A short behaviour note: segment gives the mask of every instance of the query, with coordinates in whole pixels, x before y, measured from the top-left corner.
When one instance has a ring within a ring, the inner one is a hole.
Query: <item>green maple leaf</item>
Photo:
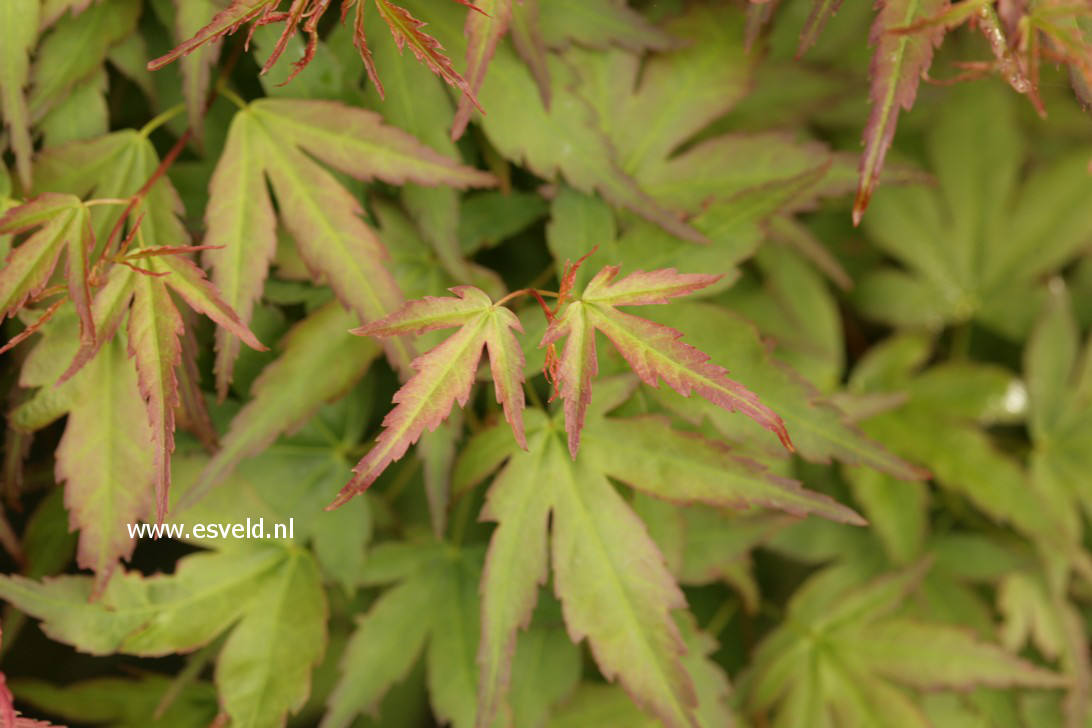
[[[322,509],[344,482],[344,473],[351,467],[373,405],[367,384],[352,388],[379,351],[371,342],[355,339],[372,354],[363,358],[364,365],[350,364],[352,350],[327,348],[321,353],[332,354],[330,375],[341,377],[344,389],[335,403],[320,407],[321,402],[302,395],[302,388],[287,386],[289,376],[301,378],[300,363],[312,364],[317,360],[305,354],[304,344],[321,333],[326,341],[353,339],[322,330],[322,326],[349,316],[333,303],[318,316],[291,331],[287,351],[260,376],[261,394],[244,407],[225,436],[222,449],[210,456],[193,441],[185,441],[174,461],[174,490],[178,497],[168,523],[264,521],[263,528],[281,538],[274,525],[291,523],[293,539],[298,543],[309,544],[325,575],[340,584],[349,595],[355,592],[373,528],[373,501],[362,497],[331,512]],[[189,540],[193,545],[229,549],[241,544],[234,539],[206,538]],[[272,386],[285,382],[286,406],[270,410]],[[210,471],[219,475],[219,486],[213,492],[205,492]],[[256,444],[254,437],[269,439],[240,459],[240,447]],[[264,425],[268,417],[278,413],[287,419]],[[290,490],[278,487],[288,478],[298,485]],[[229,472],[223,468],[225,460],[235,460]],[[301,419],[299,405],[309,408]],[[343,367],[339,373],[335,360]]]
[[[899,392],[900,402],[861,422],[864,431],[910,461],[927,467],[938,485],[961,495],[996,522],[1009,524],[1042,547],[1057,551],[1088,576],[1092,567],[1078,544],[1079,529],[1066,502],[1040,470],[1029,473],[1022,463],[1004,451],[984,427],[997,422],[1020,422],[1025,416],[1028,392],[1004,367],[966,362],[950,362],[917,372],[930,350],[929,343],[908,335],[886,342],[863,360],[851,383],[852,390],[873,394]]]
[[[802,490],[797,483],[773,476],[751,462],[726,451],[721,444],[672,430],[662,419],[606,419],[602,413],[626,399],[633,386],[623,380],[609,380],[590,414],[580,458],[571,460],[562,428],[537,410],[528,411],[528,451],[499,447],[491,434],[482,436],[493,445],[469,444],[464,457],[480,461],[458,480],[463,488],[509,459],[489,491],[483,517],[499,522],[489,547],[482,587],[482,639],[477,659],[482,672],[479,714],[490,717],[503,703],[518,626],[525,624],[547,575],[547,552],[552,553],[554,583],[572,639],[587,639],[603,675],[620,681],[636,702],[671,726],[695,725],[695,710],[705,710],[695,691],[695,675],[683,659],[683,642],[671,612],[686,605],[661,553],[638,518],[607,479],[608,475],[650,495],[678,503],[702,503],[735,508],[761,504],[799,514],[814,513],[845,522],[861,523],[855,513],[821,495]]]
[[[400,290],[384,263],[388,255],[381,241],[362,219],[362,206],[337,180],[306,154],[360,180],[381,179],[396,185],[411,181],[426,185],[487,186],[493,182],[488,174],[463,166],[426,147],[405,133],[384,125],[374,113],[332,102],[266,99],[251,103],[234,116],[226,146],[210,184],[210,204],[207,210],[207,243],[224,247],[206,252],[205,260],[212,270],[212,279],[245,323],[261,290],[275,249],[276,215],[264,179],[270,180],[278,203],[280,219],[296,241],[298,251],[315,277],[325,278],[342,302],[366,322],[391,314],[402,299]],[[220,395],[224,396],[239,343],[226,330],[218,334],[217,378]],[[389,358],[405,372],[413,354],[400,338],[384,342]]]
[[[100,69],[112,47],[134,31],[142,9],[140,0],[120,0],[116,2],[98,2],[77,15],[68,15],[61,18],[43,38],[36,52],[30,75],[31,87],[27,100],[30,117],[38,120],[52,107],[61,102],[75,85]],[[45,19],[53,14],[46,8],[41,12]]]
[[[326,641],[326,602],[315,560],[299,549],[264,545],[220,552],[205,552],[182,558],[173,575],[146,578],[135,572],[117,573],[97,601],[91,601],[92,579],[80,576],[62,576],[40,582],[16,576],[0,576],[0,595],[23,612],[42,620],[44,630],[53,639],[97,655],[118,653],[142,656],[157,656],[196,649],[231,630],[217,658],[215,679],[222,705],[232,720],[242,725],[280,725],[288,712],[298,711],[308,696],[311,670],[321,657]]]
[[[383,545],[373,551],[364,570],[364,582],[371,585],[388,585],[367,612],[361,616],[341,660],[341,678],[329,698],[322,728],[345,728],[362,712],[374,713],[380,700],[394,684],[403,680],[424,652],[431,704],[437,718],[458,728],[498,725],[477,714],[478,670],[474,660],[474,648],[478,641],[480,611],[477,587],[481,575],[481,549],[455,550],[433,542],[408,541]],[[531,720],[516,722],[519,726],[537,725],[551,705],[569,692],[579,672],[578,652],[561,631],[537,625],[528,637],[538,650],[528,655],[541,661],[529,660],[517,667],[519,690],[537,696],[525,707]],[[434,609],[436,603],[446,604],[443,610]]]
[[[1037,491],[1047,497],[1051,510],[1073,543],[1079,543],[1083,529],[1078,513],[1092,514],[1092,493],[1089,489],[1086,474],[1091,463],[1089,446],[1092,442],[1092,359],[1089,355],[1091,344],[1081,344],[1078,326],[1072,315],[1069,298],[1059,280],[1055,280],[1052,294],[1025,348],[1024,369],[1028,398],[1028,425],[1032,442],[1029,466],[1031,480]]]
[[[1053,689],[1066,685],[1065,678],[1021,659],[998,646],[981,641],[969,631],[952,625],[926,622],[893,614],[920,579],[922,569],[918,567],[861,584],[851,569],[832,568],[811,579],[790,601],[787,623],[770,634],[760,646],[744,688],[750,708],[758,713],[776,709],[772,726],[927,726],[931,724],[904,689],[964,691],[979,686]]]
[[[864,465],[887,473],[901,480],[921,480],[925,475],[922,469],[895,456],[882,445],[861,432],[835,404],[822,396],[812,384],[792,369],[772,356],[750,323],[718,306],[683,302],[651,311],[649,316],[662,323],[691,333],[690,338],[703,350],[731,364],[733,372],[751,387],[758,397],[781,417],[792,436],[796,452],[805,460],[827,464],[835,460],[852,465]],[[708,419],[714,427],[731,440],[749,443],[771,454],[778,454],[782,449],[750,421],[729,415],[724,410],[697,399],[685,400],[664,390],[655,394],[668,408],[687,419],[698,421]]]
[[[139,728],[154,722],[163,728],[181,728],[213,722],[218,712],[215,689],[207,682],[195,681],[183,687],[165,710],[159,711],[161,702],[172,686],[172,678],[148,673],[132,679],[109,677],[95,678],[58,687],[40,680],[24,679],[13,681],[13,686],[20,699],[37,709],[70,721],[91,721],[114,728]]]
[[[286,334],[279,347],[281,355],[266,367],[251,386],[251,398],[234,417],[216,452],[205,467],[199,482],[186,497],[186,502],[195,502],[225,479],[242,462],[261,453],[281,434],[294,430],[307,422],[324,403],[342,396],[362,377],[380,353],[378,347],[369,340],[344,335],[356,322],[356,317],[332,301],[298,323]],[[325,372],[320,383],[310,378],[307,374],[314,371]]]
[[[648,49],[660,51],[670,49],[676,43],[670,34],[627,5],[616,3],[611,0],[557,0],[553,2],[542,3],[538,17],[541,35],[546,46],[553,49],[564,49],[575,43],[582,46],[600,49],[613,45],[637,52]]]
[[[695,242],[705,241],[704,235],[681,221],[674,212],[648,195],[631,176],[624,173],[616,163],[608,138],[594,126],[594,112],[574,89],[578,76],[559,59],[548,56],[552,102],[548,110],[544,107],[528,68],[521,63],[508,45],[501,43],[497,47],[481,89],[480,102],[489,112],[481,118],[482,128],[496,148],[506,157],[520,162],[544,178],[562,177],[571,185],[585,192],[598,191],[611,202],[627,208],[680,237]],[[440,6],[433,12],[435,33],[454,53],[462,53],[466,43],[454,18]]]
[[[25,91],[30,75],[29,53],[37,42],[40,4],[37,0],[17,0],[5,4],[0,12],[0,25],[3,29],[2,49],[0,53],[0,108],[2,108],[4,125],[9,131],[11,145],[16,158],[16,166],[19,177],[25,187],[29,187],[31,183],[31,157],[33,152],[29,113]]]
[[[1022,185],[1017,178],[1025,156],[1016,125],[1015,112],[1004,90],[988,85],[973,85],[961,89],[943,106],[928,138],[929,161],[938,179],[939,188],[910,187],[886,189],[874,199],[865,229],[880,249],[900,262],[902,267],[877,269],[864,278],[855,296],[863,314],[888,323],[933,329],[974,320],[1011,339],[1023,339],[1030,329],[1043,294],[1039,281],[1074,258],[1092,233],[1088,215],[1082,214],[1092,202],[1081,151],[1036,168]]]

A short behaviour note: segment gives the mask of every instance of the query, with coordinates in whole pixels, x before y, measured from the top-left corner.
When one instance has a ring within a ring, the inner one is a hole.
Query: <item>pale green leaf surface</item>
[[[215,676],[223,706],[237,727],[260,728],[284,725],[286,713],[296,713],[309,696],[312,669],[320,660],[325,648],[327,607],[318,569],[311,556],[303,552],[289,551],[281,565],[253,595],[254,605],[231,633],[218,657]]]
[[[39,0],[11,0],[0,7],[0,26],[3,30],[3,39],[0,43],[0,109],[3,113],[4,126],[8,130],[12,147],[15,154],[18,174],[24,186],[29,188],[31,183],[31,156],[33,151],[26,92],[30,71],[29,55],[38,39]]]

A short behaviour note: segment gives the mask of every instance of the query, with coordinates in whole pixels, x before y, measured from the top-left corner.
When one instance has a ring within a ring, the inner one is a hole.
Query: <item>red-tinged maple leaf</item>
[[[835,15],[842,4],[842,0],[813,0],[812,7],[800,36],[796,57],[800,58],[809,48],[813,46],[829,19]]]
[[[301,30],[309,36],[302,56],[293,62],[294,70],[280,85],[287,84],[311,62],[317,49],[319,23],[333,0],[293,0],[286,11],[278,11],[285,0],[232,0],[231,4],[192,36],[164,55],[149,62],[147,69],[157,70],[211,42],[236,32],[247,23],[253,21],[247,40],[247,45],[256,28],[277,23],[284,23],[280,37],[261,69],[262,74],[267,73],[280,59],[292,38]],[[374,0],[380,15],[389,27],[400,49],[408,45],[418,60],[447,82],[461,91],[469,102],[481,110],[471,86],[455,69],[438,41],[421,30],[426,24],[412,16],[407,10],[386,0]],[[342,23],[347,19],[349,11],[355,7],[353,23],[353,41],[359,52],[369,77],[382,98],[384,93],[364,31],[364,6],[368,0],[343,0],[340,11]],[[487,17],[488,13],[468,0],[454,0],[475,12],[470,14]]]
[[[921,77],[931,64],[935,47],[939,46],[944,34],[944,28],[931,28],[915,34],[893,34],[888,31],[911,25],[920,19],[930,17],[947,7],[947,0],[877,0],[878,13],[871,30],[870,44],[875,47],[871,68],[872,81],[870,95],[872,109],[863,135],[865,148],[859,167],[860,180],[853,211],[854,224],[858,224],[871,198],[874,186],[883,167],[885,157],[894,135],[900,108],[908,110],[913,104]]]
[[[592,380],[598,372],[594,331],[604,333],[642,381],[657,388],[661,379],[685,397],[694,392],[720,407],[746,415],[777,435],[787,450],[794,448],[781,418],[762,403],[754,393],[728,377],[725,369],[711,363],[708,355],[680,341],[682,333],[664,325],[617,310],[618,306],[663,304],[715,283],[721,275],[681,274],[674,269],[636,272],[614,282],[619,270],[618,266],[607,266],[590,281],[579,299],[569,304],[547,329],[540,346],[548,346],[566,338],[555,372],[563,399],[570,455],[576,458],[587,407],[591,400]]]
[[[341,11],[341,22],[345,23],[349,10],[355,6],[353,26],[353,42],[359,53],[369,78],[374,85],[380,98],[385,98],[385,91],[376,68],[373,55],[367,43],[364,26],[364,11],[366,0],[343,0]]]
[[[486,293],[472,286],[460,286],[450,289],[457,297],[428,297],[408,302],[390,315],[353,331],[362,336],[388,337],[419,333],[458,326],[459,330],[412,363],[416,373],[393,397],[395,406],[383,421],[383,430],[372,449],[354,468],[355,475],[342,490],[330,508],[337,507],[368,488],[390,463],[400,459],[427,429],[432,432],[447,418],[455,402],[464,407],[475,379],[483,348],[488,350],[497,401],[502,404],[505,416],[519,445],[526,449],[522,412],[524,408],[523,380],[524,356],[512,330],[523,331],[519,320],[508,308],[494,303]]]
[[[80,322],[81,341],[85,343],[95,340],[95,329],[90,309],[91,296],[88,281],[88,260],[93,244],[89,211],[79,198],[72,195],[47,193],[8,211],[0,220],[0,235],[19,234],[38,228],[36,232],[12,250],[0,275],[0,315],[12,316],[30,300],[43,292],[51,277],[63,250],[67,253],[65,276],[69,296],[76,306]]]
[[[407,45],[418,60],[452,86],[460,90],[466,99],[480,111],[484,111],[478,102],[473,91],[464,77],[455,70],[449,58],[442,52],[443,47],[435,38],[420,30],[427,24],[412,16],[407,10],[386,0],[375,0],[380,15],[390,28],[400,52]]]
[[[136,275],[131,278],[134,292],[129,317],[129,350],[136,366],[141,393],[146,401],[155,449],[157,519],[161,523],[166,513],[171,479],[170,462],[174,446],[175,410],[180,403],[177,368],[181,360],[181,337],[184,327],[182,318],[170,295],[172,290],[194,310],[207,316],[239,337],[251,348],[261,351],[266,349],[224,302],[199,268],[186,258],[172,255],[160,255],[150,258],[154,273],[168,273],[162,277]]]
[[[479,0],[482,7],[458,0],[480,12],[468,14],[464,33],[468,40],[467,51],[466,78],[471,91],[476,95],[480,89],[485,77],[486,70],[500,40],[507,32],[512,16],[512,0]],[[471,110],[471,100],[464,95],[460,99],[451,132],[451,139],[457,139],[461,137],[470,118]]]
[[[228,7],[214,16],[210,22],[192,37],[162,56],[149,62],[147,66],[149,70],[158,70],[179,58],[192,52],[201,46],[236,32],[246,23],[268,10],[276,7],[283,0],[233,0]]]

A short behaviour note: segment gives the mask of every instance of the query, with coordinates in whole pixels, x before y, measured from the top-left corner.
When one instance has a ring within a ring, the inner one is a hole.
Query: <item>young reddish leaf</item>
[[[464,325],[492,305],[491,300],[482,292],[470,286],[461,286],[451,290],[457,294],[457,298],[428,296],[422,299],[405,302],[397,311],[382,319],[352,330],[357,336],[373,336],[382,338],[421,333]]]
[[[261,344],[247,326],[243,324],[236,313],[221,297],[218,290],[207,280],[204,272],[188,259],[177,255],[164,255],[153,258],[153,271],[167,274],[163,279],[164,283],[179,295],[193,310],[205,315],[256,351],[266,351],[267,347]]]
[[[26,304],[29,299],[41,293],[48,283],[63,250],[67,251],[65,274],[69,295],[76,307],[80,320],[81,342],[92,342],[95,337],[94,323],[91,316],[87,258],[93,244],[88,210],[79,199],[71,195],[47,193],[21,206],[9,210],[0,220],[0,234],[17,234],[40,226],[39,230],[10,253],[5,266],[0,273],[0,313],[10,317]]]
[[[203,262],[212,270],[212,281],[245,325],[250,321],[255,303],[259,297],[276,247],[276,218],[262,170],[259,151],[252,141],[251,114],[237,114],[230,127],[227,140],[209,185],[209,201],[205,211],[206,242],[216,247],[203,253]],[[225,328],[218,328],[215,335],[217,356],[214,367],[218,397],[222,400],[226,397],[239,349],[239,339]]]
[[[390,463],[400,459],[425,430],[434,431],[448,415],[456,402],[465,407],[474,381],[483,348],[488,345],[496,392],[517,440],[525,445],[522,420],[523,400],[522,392],[523,372],[522,353],[510,329],[519,327],[518,318],[508,310],[493,303],[487,294],[471,285],[451,288],[456,297],[435,297],[409,302],[389,316],[356,330],[357,334],[383,337],[461,326],[458,331],[412,363],[417,373],[394,395],[395,408],[383,420],[383,429],[371,451],[353,468],[356,474],[342,490],[330,508],[336,507],[369,487]]]
[[[540,345],[553,347],[563,336],[566,340],[561,354],[547,374],[548,378],[555,383],[559,395],[563,399],[569,451],[574,459],[579,448],[581,432],[587,408],[591,401],[591,382],[598,372],[594,328],[587,322],[586,307],[578,301],[568,305],[560,316],[551,323]]]
[[[843,0],[812,0],[812,7],[801,34],[795,58],[801,58],[815,43],[826,24],[838,11]]]
[[[402,296],[393,277],[383,263],[389,255],[373,230],[361,219],[363,210],[358,200],[307,156],[292,147],[277,146],[278,141],[268,136],[263,142],[266,170],[276,195],[282,222],[296,241],[299,254],[315,278],[324,278],[344,305],[357,313],[363,321],[376,320],[395,310]],[[413,356],[412,349],[401,339],[391,339],[383,344],[390,361],[403,373],[408,373]]]
[[[872,82],[870,96],[872,107],[864,135],[865,148],[859,167],[860,180],[853,210],[854,224],[859,224],[872,195],[873,188],[882,170],[886,153],[893,139],[900,107],[907,110],[913,105],[921,76],[931,65],[934,49],[943,40],[944,28],[933,28],[910,35],[891,35],[890,30],[907,26],[923,18],[931,17],[946,7],[948,0],[877,0],[878,13],[871,30],[870,42],[875,48],[871,69]]]
[[[375,0],[380,15],[390,28],[401,51],[407,44],[417,59],[452,86],[460,90],[467,99],[480,111],[484,112],[467,82],[454,68],[449,58],[441,52],[443,48],[438,41],[420,30],[426,24],[415,18],[405,9],[386,0]]]
[[[14,707],[14,699],[12,694],[6,683],[6,678],[2,672],[0,672],[0,719],[2,719],[1,725],[14,727],[16,724],[16,715]]]
[[[127,359],[120,343],[112,341],[100,350],[81,378],[82,397],[78,405],[70,411],[63,436],[56,452],[56,472],[58,481],[65,482],[65,503],[73,530],[79,529],[78,566],[96,572],[96,592],[101,592],[120,559],[129,559],[136,544],[125,529],[126,524],[135,523],[147,514],[152,504],[155,473],[152,452],[148,447],[152,434],[132,363]]]
[[[183,327],[181,315],[175,306],[165,285],[160,279],[137,275],[133,277],[134,295],[129,317],[128,340],[129,353],[135,362],[141,394],[145,401],[148,419],[151,426],[155,480],[157,521],[161,523],[167,512],[170,481],[170,460],[174,447],[175,409],[179,404],[178,386],[175,369],[180,360],[181,352],[180,337]]]
[[[466,73],[467,83],[472,93],[476,95],[480,89],[490,61],[500,40],[507,31],[512,15],[512,0],[479,0],[481,7],[465,2],[467,6],[480,12],[468,14],[464,33],[468,39]],[[450,137],[455,141],[461,137],[469,121],[471,112],[471,100],[464,95],[460,98]]]
[[[369,78],[373,83],[380,98],[385,98],[385,91],[377,71],[372,53],[367,43],[364,26],[364,11],[367,0],[343,0],[341,11],[341,19],[344,24],[348,11],[355,5],[355,11],[353,25],[353,44],[358,50]]]
[[[471,187],[492,187],[497,181],[489,173],[468,167],[434,150],[406,132],[384,123],[381,116],[373,112],[335,102],[280,99],[263,99],[250,106],[256,116],[276,137],[301,147],[325,163],[359,180],[370,181],[377,178],[394,185],[401,185],[407,182],[430,186],[448,185],[460,189]]]
[[[244,24],[268,9],[280,4],[281,0],[232,0],[231,4],[224,10],[216,14],[210,22],[189,39],[182,43],[165,55],[151,61],[147,65],[148,69],[153,71],[162,68],[180,57],[191,53],[201,46],[229,34],[233,34]]]
[[[128,309],[133,294],[132,281],[133,271],[126,266],[111,266],[106,282],[95,294],[91,304],[91,312],[97,334],[93,341],[82,343],[70,366],[58,381],[58,385],[69,379],[94,357],[103,343],[112,339]]]
[[[8,131],[19,177],[25,189],[31,186],[31,158],[33,151],[29,116],[25,91],[29,75],[29,54],[34,47],[38,38],[39,0],[6,0],[0,7],[0,93],[0,108],[3,112],[3,121]]]
[[[564,336],[568,337],[556,373],[564,400],[570,452],[575,459],[584,422],[584,413],[591,398],[591,380],[597,370],[593,330],[602,331],[645,384],[658,388],[661,379],[685,397],[695,392],[722,409],[741,412],[776,434],[787,449],[794,449],[781,418],[766,406],[747,388],[727,377],[727,371],[709,362],[709,356],[679,340],[683,334],[675,329],[616,310],[616,305],[642,305],[664,303],[670,298],[685,295],[716,282],[720,276],[677,273],[674,269],[635,273],[617,282],[612,282],[619,270],[617,266],[607,266],[589,282],[581,299],[570,304],[559,318],[550,324],[540,346],[551,345]]]
[[[497,402],[502,405],[506,420],[512,429],[515,439],[521,448],[526,449],[527,445],[524,430],[522,414],[525,403],[523,384],[524,380],[525,358],[520,344],[512,330],[524,331],[518,318],[510,309],[497,307],[485,330],[485,344],[489,355],[491,370]]]
[[[262,286],[275,245],[272,210],[261,172],[271,180],[282,222],[295,239],[301,257],[317,278],[324,278],[347,307],[353,308],[364,322],[380,319],[396,309],[403,297],[385,263],[389,254],[372,229],[362,219],[361,203],[330,174],[310,158],[309,154],[360,180],[382,179],[395,185],[411,181],[428,185],[444,184],[459,188],[492,185],[492,175],[459,164],[427,147],[403,131],[383,124],[378,114],[332,102],[264,98],[235,115],[224,155],[210,185],[212,201],[208,209],[209,242],[226,246],[205,256],[213,267],[213,281],[224,288],[227,303],[240,312],[245,324]],[[393,364],[409,376],[413,352],[403,340],[391,338],[384,346]],[[230,364],[237,349],[225,337],[217,365],[218,387],[222,393],[230,376]],[[239,203],[240,193],[247,202]]]
[[[697,274],[680,274],[673,268],[648,272],[644,271],[637,271],[618,281],[613,281],[620,269],[615,266],[609,266],[591,280],[585,290],[582,299],[612,306],[629,306],[663,304],[669,303],[671,298],[687,295],[715,283],[721,279],[723,275]]]

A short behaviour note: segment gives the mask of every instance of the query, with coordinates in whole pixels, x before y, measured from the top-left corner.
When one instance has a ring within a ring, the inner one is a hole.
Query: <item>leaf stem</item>
[[[531,402],[533,406],[545,411],[546,408],[542,400],[537,391],[531,383],[528,381],[524,383],[524,388],[527,393],[528,398]]]
[[[246,101],[234,91],[230,89],[222,79],[217,85],[216,89],[219,95],[220,95],[227,99],[237,106],[240,110],[244,110],[248,105]]]
[[[716,637],[720,635],[739,609],[739,603],[735,597],[728,597],[721,605],[709,620],[705,627],[705,632],[714,637]]]
[[[169,108],[155,117],[142,127],[139,133],[142,138],[146,138],[154,131],[185,111],[186,108],[183,102]]]
[[[219,651],[225,640],[222,636],[189,656],[183,669],[172,682],[168,685],[154,711],[153,716],[154,720],[159,720],[176,699],[180,696],[183,690],[197,679],[204,668]]]
[[[130,203],[130,199],[120,198],[102,198],[98,199],[93,199],[83,203],[85,207],[89,207],[109,205],[127,205]]]
[[[461,546],[466,532],[471,509],[470,509],[472,502],[471,493],[465,493],[462,497],[457,500],[451,522],[451,544],[456,547]]]
[[[557,298],[559,293],[532,288],[525,288],[511,292],[496,302],[497,306],[505,304],[514,299],[522,295],[531,295],[544,297]]]

